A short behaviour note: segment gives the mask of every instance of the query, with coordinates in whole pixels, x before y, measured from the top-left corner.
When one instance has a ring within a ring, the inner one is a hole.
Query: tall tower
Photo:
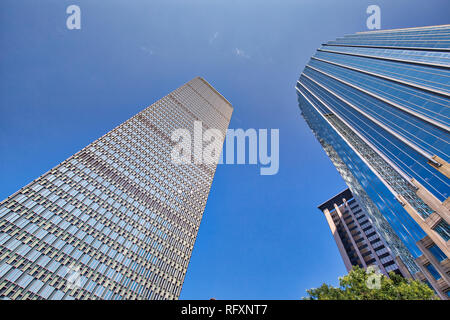
[[[142,111],[38,178],[0,203],[0,299],[177,299],[180,293],[217,164],[200,163],[174,164],[170,156],[175,143],[170,136],[175,129],[185,129],[194,134],[194,122],[201,121],[204,129],[215,128],[225,135],[233,110],[231,104],[203,79],[199,77],[192,80]]]
[[[392,254],[390,249],[377,232],[370,217],[365,210],[353,196],[350,190],[346,189],[317,207],[323,212],[337,245],[347,271],[351,270],[354,265],[366,269],[370,266],[376,266],[381,273],[388,276],[391,271],[407,278],[411,278],[409,271],[405,268],[401,260],[395,258]]]
[[[322,45],[306,66],[296,85],[299,104],[303,116],[332,161],[346,182],[354,196],[370,215],[377,230],[392,250],[394,255],[402,260],[413,276],[429,282],[441,298],[448,298],[450,287],[450,199],[449,167],[450,141],[450,25],[428,27],[364,32],[346,36]]]

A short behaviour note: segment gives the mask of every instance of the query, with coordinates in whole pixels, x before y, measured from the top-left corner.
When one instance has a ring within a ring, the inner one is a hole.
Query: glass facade
[[[441,277],[441,276],[438,272],[434,267],[432,264],[428,264],[425,266],[429,273],[432,275],[435,280],[439,280]]]
[[[202,78],[195,78],[131,118],[0,203],[0,298],[7,299],[178,299],[217,165],[193,164],[174,165],[171,160],[171,153],[174,143],[171,139],[171,133],[178,128],[193,130],[194,121],[202,121],[204,128],[217,128],[225,135],[232,113],[232,106]]]
[[[449,204],[450,186],[449,181],[450,125],[450,26],[435,26],[431,27],[364,32],[346,36],[322,45],[306,66],[296,85],[300,109],[304,118],[355,196],[366,209],[378,231],[395,254],[400,257],[412,274],[426,270],[415,261],[424,254],[417,243],[426,237],[430,238],[448,260],[449,254]]]
[[[438,260],[440,262],[444,261],[446,258],[445,254],[442,251],[439,247],[434,244],[432,246],[427,249],[432,253],[436,260]]]

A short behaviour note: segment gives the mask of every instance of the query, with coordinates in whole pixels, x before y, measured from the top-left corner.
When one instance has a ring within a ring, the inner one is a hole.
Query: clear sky
[[[381,28],[409,27],[449,23],[450,0],[327,1],[323,0],[237,0],[4,0],[0,0],[0,200],[5,198],[147,106],[196,76],[203,76],[235,106],[230,128],[278,128],[280,132],[280,170],[276,176],[261,176],[256,165],[221,165],[217,169],[181,295],[183,299],[297,299],[305,295],[305,290],[325,282],[333,284],[346,272],[327,224],[317,205],[344,189],[344,183],[300,115],[294,85],[309,58],[322,43],[343,35],[366,30],[367,6],[375,3],[381,7]],[[82,17],[81,30],[67,30],[66,25],[66,8],[72,4],[80,5]]]

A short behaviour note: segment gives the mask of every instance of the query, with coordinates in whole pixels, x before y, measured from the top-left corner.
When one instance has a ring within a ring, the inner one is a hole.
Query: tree
[[[372,269],[364,270],[356,265],[347,275],[339,278],[339,287],[335,287],[324,284],[318,288],[307,290],[308,297],[302,299],[307,300],[431,300],[438,299],[432,289],[426,284],[418,280],[412,280],[406,279],[401,276],[391,272],[388,277],[378,273]]]

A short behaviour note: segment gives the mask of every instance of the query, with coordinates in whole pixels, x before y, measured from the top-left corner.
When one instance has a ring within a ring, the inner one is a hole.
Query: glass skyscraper
[[[194,163],[177,165],[172,162],[171,153],[175,144],[170,135],[176,129],[186,129],[194,133],[194,121],[201,121],[204,129],[216,128],[225,136],[233,109],[230,103],[203,79],[199,77],[192,80],[142,111],[38,178],[0,203],[0,299],[177,299],[180,293],[217,164]]]
[[[449,184],[450,168],[449,163],[450,145],[450,25],[429,27],[363,32],[339,38],[322,45],[306,66],[296,85],[300,109],[306,121],[349,187],[352,193],[371,218],[375,227],[395,256],[401,259],[413,277],[423,280],[430,284],[441,298],[448,298],[450,287],[450,191]]]

